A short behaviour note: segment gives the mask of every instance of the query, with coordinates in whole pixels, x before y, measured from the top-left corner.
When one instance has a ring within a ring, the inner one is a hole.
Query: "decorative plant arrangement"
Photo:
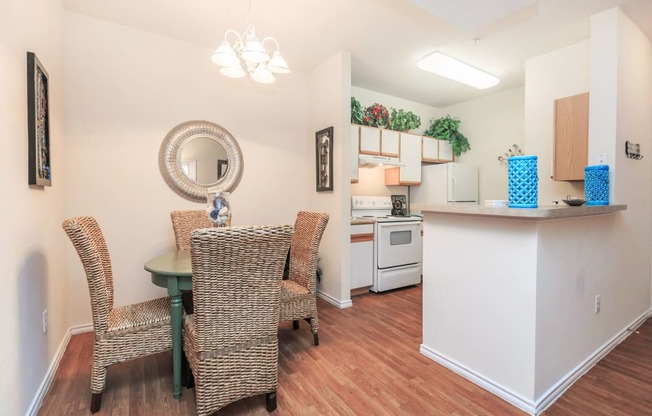
[[[514,156],[519,156],[523,155],[523,153],[519,147],[515,144],[513,144],[513,146],[506,151],[503,155],[499,155],[497,159],[502,166],[507,167],[508,162],[508,158]]]
[[[392,108],[390,117],[389,126],[390,130],[406,131],[419,128],[421,124],[420,117],[410,111],[407,112],[402,109],[398,109]]]
[[[432,137],[436,139],[449,141],[451,144],[453,153],[457,158],[463,153],[471,149],[468,139],[458,129],[461,121],[448,115],[447,116],[431,120],[431,123],[427,130],[422,134],[425,136]]]
[[[373,105],[368,107],[365,111],[364,124],[368,126],[375,127],[387,127],[389,123],[389,113],[388,109],[384,106],[378,103],[374,103]]]
[[[364,124],[364,109],[360,103],[355,97],[351,97],[351,124]]]
[[[351,123],[373,127],[387,128],[392,130],[405,131],[416,129],[421,126],[420,116],[416,115],[411,111],[407,111],[400,109],[391,108],[391,115],[387,108],[383,104],[375,103],[365,109],[355,97],[351,97]]]

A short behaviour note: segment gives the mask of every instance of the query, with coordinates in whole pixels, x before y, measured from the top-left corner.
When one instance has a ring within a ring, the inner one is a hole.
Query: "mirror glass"
[[[212,139],[205,137],[197,137],[188,141],[181,150],[181,167],[185,175],[191,180],[202,185],[209,185],[215,183],[226,174],[228,167],[228,156],[224,147]]]
[[[159,166],[163,177],[168,185],[178,194],[187,199],[199,202],[205,202],[208,192],[232,192],[237,186],[241,178],[243,167],[243,159],[241,150],[238,143],[232,134],[217,124],[206,121],[188,121],[177,126],[167,134],[161,146],[159,154]]]

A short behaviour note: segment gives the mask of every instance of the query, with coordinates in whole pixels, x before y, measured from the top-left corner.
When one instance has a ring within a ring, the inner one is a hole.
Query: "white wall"
[[[214,122],[229,130],[240,144],[244,160],[244,170],[241,182],[231,196],[234,225],[293,223],[298,210],[306,207],[311,195],[304,191],[312,185],[314,141],[307,134],[308,79],[302,73],[279,75],[277,83],[270,85],[258,84],[247,78],[235,80],[221,76],[210,60],[211,50],[176,40],[66,11],[65,16],[65,62],[67,145],[69,186],[66,198],[70,202],[66,216],[91,215],[96,217],[104,232],[112,258],[117,306],[165,295],[164,290],[153,285],[143,267],[145,260],[175,247],[169,214],[174,209],[203,209],[206,204],[187,201],[171,190],[164,181],[158,167],[159,148],[166,134],[177,125],[188,120],[206,120]],[[72,298],[67,319],[69,325],[88,323],[91,319],[87,286],[79,259],[69,243],[63,243],[66,250],[70,269],[67,285]]]
[[[551,180],[554,133],[554,100],[582,93],[589,91],[589,41],[587,40],[526,61],[525,102],[525,133],[524,154],[538,156],[538,168],[539,176],[538,199],[539,205],[551,205],[553,200],[561,200],[568,195],[584,197],[584,181],[555,181]]]
[[[603,324],[608,328],[619,328],[640,312],[650,308],[650,255],[652,251],[650,210],[652,205],[652,161],[647,157],[641,160],[627,159],[624,153],[626,139],[641,144],[641,149],[652,149],[652,48],[652,44],[630,20],[618,9],[611,9],[593,17],[591,23],[592,42],[591,105],[594,99],[602,102],[617,96],[617,108],[599,107],[602,111],[594,116],[591,110],[590,133],[592,138],[603,130],[609,131],[609,126],[616,125],[615,134],[610,137],[611,142],[607,156],[615,176],[611,186],[614,202],[628,204],[628,208],[619,225],[620,241],[628,243],[620,245],[620,251],[614,254],[618,256],[621,266],[618,276],[604,283],[604,287],[611,293],[610,300],[615,313]],[[589,149],[589,161],[600,151],[600,141],[596,140],[596,148],[590,140]],[[605,63],[617,58],[617,68]],[[597,39],[604,38],[603,42],[593,42],[593,33]],[[643,150],[644,155],[650,150]]]
[[[479,169],[479,201],[500,199],[504,200],[508,199],[508,183],[506,166],[500,164],[497,158],[505,153],[515,144],[523,150],[524,140],[524,113],[525,109],[524,94],[524,88],[521,87],[504,92],[494,94],[445,108],[445,113],[462,120],[459,129],[469,140],[471,150],[461,155],[456,161],[477,165]]]
[[[310,149],[305,156],[311,169],[309,184],[302,189],[308,199],[311,210],[329,213],[330,218],[320,245],[320,265],[323,273],[322,280],[318,287],[321,296],[339,307],[347,307],[351,305],[350,296],[350,242],[349,235],[350,213],[349,209],[350,193],[349,185],[351,179],[350,134],[351,58],[350,53],[341,51],[332,56],[309,74],[309,105],[307,137]],[[316,176],[314,149],[316,132],[330,126],[334,126],[333,155],[333,191],[315,192]]]
[[[385,186],[385,170],[381,168],[359,168],[358,181],[359,182],[351,184],[351,195],[356,196],[388,196],[396,194],[405,195],[408,191],[408,186]]]
[[[3,358],[0,364],[0,414],[21,415],[27,412],[34,397],[69,325],[64,318],[69,297],[65,281],[66,272],[65,253],[66,236],[61,227],[65,203],[67,179],[64,167],[67,163],[64,149],[63,62],[61,17],[62,11],[60,1],[26,1],[1,2],[0,8],[0,121],[3,148],[0,154],[0,184],[3,194],[3,202],[0,206],[0,214],[3,219],[0,223],[0,279],[3,289],[3,300],[0,307],[2,341],[0,345],[0,354]],[[49,102],[52,187],[36,187],[27,185],[27,113],[26,54],[27,50],[35,53],[49,74]],[[42,313],[45,308],[49,314],[49,326],[46,334],[42,334]]]
[[[589,164],[597,164],[599,153],[605,153],[611,169],[612,203],[627,204],[629,208],[598,228],[594,220],[575,223],[548,237],[559,239],[559,243],[541,247],[542,267],[549,276],[538,288],[537,331],[537,376],[535,398],[544,395],[556,381],[570,372],[580,363],[650,310],[650,253],[652,249],[650,212],[652,183],[650,161],[645,159],[638,161],[627,159],[624,154],[625,140],[641,143],[642,150],[652,146],[652,94],[652,47],[648,38],[618,9],[612,9],[591,17],[591,40],[562,50],[558,56],[546,55],[539,63],[556,63],[556,69],[553,65],[535,68],[534,60],[528,62],[528,81],[533,81],[531,72],[545,69],[546,77],[536,78],[537,82],[550,81],[538,86],[551,88],[555,85],[562,85],[573,78],[574,57],[586,57],[590,45],[590,105]],[[565,251],[563,242],[579,234],[589,237],[578,252]],[[566,85],[569,95],[580,92],[585,84],[584,77],[576,77],[577,86]],[[573,261],[588,257],[590,266],[582,269],[572,268]],[[595,295],[601,295],[601,313],[593,314]],[[562,306],[538,301],[556,297]],[[594,240],[600,241],[611,248],[601,252]],[[529,149],[533,136],[528,135],[525,140]],[[555,366],[550,364],[553,356],[556,360]],[[566,272],[569,278],[559,278]]]

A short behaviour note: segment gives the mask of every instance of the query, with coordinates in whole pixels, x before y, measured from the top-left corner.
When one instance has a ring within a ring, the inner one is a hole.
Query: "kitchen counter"
[[[605,290],[601,283],[616,279],[624,282],[631,277],[623,273],[623,266],[614,255],[628,242],[618,239],[616,230],[628,219],[625,205],[568,207],[564,205],[528,209],[469,205],[423,206],[423,331],[421,353],[460,374],[530,414],[539,413],[590,367],[594,352],[606,342],[600,330],[613,315],[610,310],[625,306],[628,300],[615,297]]]
[[[376,220],[373,218],[363,218],[357,217],[359,218],[352,218],[350,224],[353,225],[370,224],[374,224]]]
[[[450,205],[428,205],[421,207],[421,213],[426,213],[464,215],[529,220],[535,221],[561,219],[597,215],[612,214],[619,211],[627,209],[627,205],[615,205],[591,206],[585,205],[576,207],[561,205],[542,206],[538,208],[518,208],[498,207],[479,205],[472,205],[452,204]]]

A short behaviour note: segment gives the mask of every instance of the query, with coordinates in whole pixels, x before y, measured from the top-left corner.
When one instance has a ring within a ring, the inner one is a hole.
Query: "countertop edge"
[[[424,214],[441,214],[496,218],[512,219],[536,221],[562,219],[578,218],[597,215],[602,215],[613,214],[619,211],[627,210],[627,205],[623,204],[615,205],[599,205],[574,207],[553,205],[536,208],[519,208],[497,207],[478,205],[424,205],[420,211]]]

